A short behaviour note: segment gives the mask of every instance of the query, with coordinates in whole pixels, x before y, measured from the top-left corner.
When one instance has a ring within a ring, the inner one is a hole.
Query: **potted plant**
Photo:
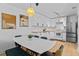
[[[34,36],[30,34],[28,36],[29,40],[30,39]]]

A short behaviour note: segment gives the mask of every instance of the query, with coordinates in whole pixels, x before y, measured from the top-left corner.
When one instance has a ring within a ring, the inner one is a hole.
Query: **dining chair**
[[[15,46],[20,48],[22,46],[20,45],[19,44],[15,42]]]
[[[43,36],[39,37],[42,39],[46,39],[47,41],[48,38]]]
[[[21,47],[21,45],[19,45],[19,44],[15,42],[15,46],[17,47]],[[22,35],[16,35],[15,38],[20,37],[22,37]]]
[[[39,38],[39,36],[37,35],[32,35],[34,36],[32,37]]]
[[[62,56],[62,54],[64,47],[62,44],[59,49],[55,52],[53,54],[56,56]]]
[[[22,37],[22,35],[16,35],[15,38],[20,37]]]
[[[21,48],[15,47],[10,49],[9,49],[5,51],[6,56],[30,56],[28,53],[28,52],[23,51]]]

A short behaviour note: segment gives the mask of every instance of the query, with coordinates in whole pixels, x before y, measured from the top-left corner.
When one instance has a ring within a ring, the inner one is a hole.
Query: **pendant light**
[[[35,15],[35,11],[33,7],[32,8],[31,4],[30,2],[30,6],[26,11],[29,17],[30,16],[34,16]]]

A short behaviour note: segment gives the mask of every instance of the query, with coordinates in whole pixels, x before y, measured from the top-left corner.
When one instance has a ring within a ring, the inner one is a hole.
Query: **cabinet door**
[[[55,34],[54,36],[55,32],[50,32],[49,39],[55,39]]]
[[[55,39],[59,40],[63,40],[63,34],[61,33],[55,33]]]
[[[62,33],[63,35],[63,41],[66,41],[66,33]]]
[[[56,19],[53,19],[49,21],[49,27],[55,27],[56,25]]]

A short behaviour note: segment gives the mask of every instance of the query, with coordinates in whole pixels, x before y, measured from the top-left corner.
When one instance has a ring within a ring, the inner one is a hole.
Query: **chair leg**
[[[54,51],[53,53],[52,53],[54,57],[55,55]]]

